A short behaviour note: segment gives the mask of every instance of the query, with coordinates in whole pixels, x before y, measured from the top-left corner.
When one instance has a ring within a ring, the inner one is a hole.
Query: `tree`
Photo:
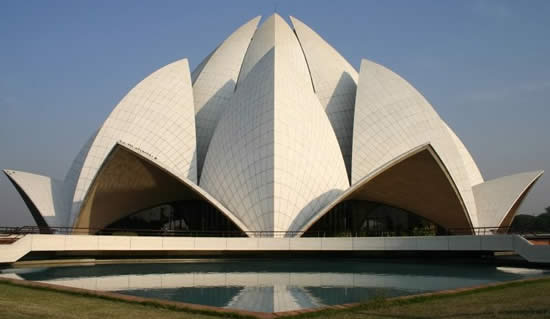
[[[550,206],[545,208],[545,212],[537,216],[520,214],[515,217],[511,225],[511,232],[546,232],[550,233]]]
[[[524,232],[533,231],[536,225],[536,223],[537,217],[531,215],[527,215],[522,214],[515,216],[515,217],[511,225],[511,228],[512,232]]]

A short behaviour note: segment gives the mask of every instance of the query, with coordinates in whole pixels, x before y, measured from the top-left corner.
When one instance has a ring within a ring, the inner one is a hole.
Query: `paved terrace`
[[[86,252],[117,251],[202,252],[259,252],[276,251],[280,252],[305,251],[312,252],[316,251],[335,252],[412,251],[422,252],[430,251],[437,252],[515,252],[529,262],[540,263],[550,263],[550,245],[535,245],[519,235],[482,235],[427,236],[409,237],[364,237],[278,238],[193,237],[128,236],[66,235],[27,234],[12,242],[0,245],[0,263],[10,263],[15,262],[31,252]]]

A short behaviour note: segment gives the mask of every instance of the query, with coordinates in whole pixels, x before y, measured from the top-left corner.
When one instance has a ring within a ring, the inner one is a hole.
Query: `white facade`
[[[84,164],[84,163],[87,158],[94,141],[97,135],[98,131],[95,131],[85,143],[80,150],[76,157],[74,158],[70,168],[65,177],[64,183],[65,185],[65,194],[64,194],[66,206],[66,212],[61,213],[66,217],[63,220],[62,226],[68,226],[70,222],[71,218],[71,213],[73,206],[73,200]]]
[[[61,181],[53,179],[47,176],[40,175],[24,172],[9,170],[4,171],[9,179],[19,187],[28,197],[32,199],[34,205],[46,224],[50,226],[64,226],[68,217],[68,211],[67,206],[65,184]]]
[[[352,171],[352,185],[376,169],[400,155],[420,145],[429,144],[433,147],[449,171],[458,189],[469,214],[472,226],[477,227],[477,211],[471,188],[471,183],[461,154],[446,125],[432,107],[418,91],[398,75],[383,66],[368,60],[362,60],[355,108],[353,146]]]
[[[528,173],[485,183],[471,155],[457,136],[439,116],[426,99],[410,84],[392,71],[372,61],[363,60],[359,74],[339,53],[304,23],[291,17],[295,31],[276,13],[257,28],[260,17],[254,18],[235,31],[203,60],[191,75],[187,59],[179,60],[156,71],[141,82],[124,97],[76,157],[64,181],[55,181],[47,177],[21,172],[5,171],[22,195],[29,208],[49,226],[73,226],[82,211],[82,204],[90,193],[90,187],[115,145],[123,145],[172,175],[215,206],[244,231],[288,231],[303,230],[373,176],[381,174],[402,156],[422,147],[429,146],[460,202],[470,227],[496,227],[511,221],[516,208],[542,172]]]
[[[351,166],[353,131],[354,108],[358,76],[357,71],[329,44],[310,28],[302,22],[294,17],[290,17],[308,65],[315,92],[329,119],[333,129],[337,137],[346,166],[349,175],[351,172]]]
[[[218,121],[234,92],[242,62],[255,30],[260,20],[260,17],[256,17],[238,29],[229,37],[208,57],[196,69],[192,74],[195,109],[195,116],[197,135],[197,159],[198,171],[201,172],[211,138],[217,125]]]
[[[507,215],[515,213],[514,208],[531,187],[542,175],[544,171],[534,171],[507,176],[484,182],[474,186],[473,189],[479,211],[484,213],[480,215],[479,224],[482,227],[492,227],[496,225],[502,225]],[[505,223],[504,226],[509,226],[509,223]]]
[[[137,148],[142,153],[161,163],[163,168],[181,179],[187,179],[197,184],[196,149],[193,96],[188,61],[184,59],[168,65],[156,71],[141,82],[126,95],[109,116],[97,134],[84,162],[74,195],[70,218],[68,225],[73,225],[80,211],[81,205],[88,191],[89,187],[105,159],[115,145],[119,141]]]
[[[460,157],[466,170],[470,185],[476,185],[482,183],[484,180],[479,169],[476,164],[473,158],[465,146],[452,129],[444,122],[445,125],[454,141],[457,148],[460,154]]]
[[[329,121],[313,91],[306,63],[297,40],[290,28],[281,17],[274,15],[268,19],[256,33],[245,59],[247,73],[239,78],[237,89],[218,125],[210,146],[203,170],[200,185],[240,217],[251,229],[280,231],[297,230],[298,226],[331,201],[349,186],[342,156]]]

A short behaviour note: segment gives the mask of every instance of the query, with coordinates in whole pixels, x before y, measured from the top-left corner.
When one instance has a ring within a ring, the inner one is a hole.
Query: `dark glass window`
[[[322,217],[309,228],[304,235],[304,237],[315,237],[319,236],[336,237],[359,236],[410,236],[435,235],[445,231],[440,227],[432,222],[405,210],[379,203],[367,201],[351,200],[340,203]]]
[[[196,200],[186,200],[161,205],[143,210],[129,215],[111,224],[104,229],[101,233],[116,232],[130,232],[145,235],[149,234],[154,235],[163,234],[203,236],[246,236],[237,226],[222,213],[206,201]]]

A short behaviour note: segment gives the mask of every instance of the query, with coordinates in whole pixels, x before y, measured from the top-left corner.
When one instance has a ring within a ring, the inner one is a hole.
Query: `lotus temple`
[[[21,196],[41,231],[48,233],[57,228],[69,229],[70,233],[94,235],[109,229],[175,231],[216,232],[245,237],[314,237],[321,233],[334,237],[358,234],[365,236],[409,231],[477,235],[479,228],[503,232],[510,225],[519,206],[543,172],[538,170],[486,181],[466,147],[420,92],[395,72],[373,61],[363,59],[358,71],[317,33],[296,18],[290,17],[292,26],[275,13],[260,24],[258,16],[240,27],[221,43],[191,72],[187,58],[175,61],[155,71],[136,85],[118,104],[104,122],[82,147],[63,180],[21,171],[3,170]]]

